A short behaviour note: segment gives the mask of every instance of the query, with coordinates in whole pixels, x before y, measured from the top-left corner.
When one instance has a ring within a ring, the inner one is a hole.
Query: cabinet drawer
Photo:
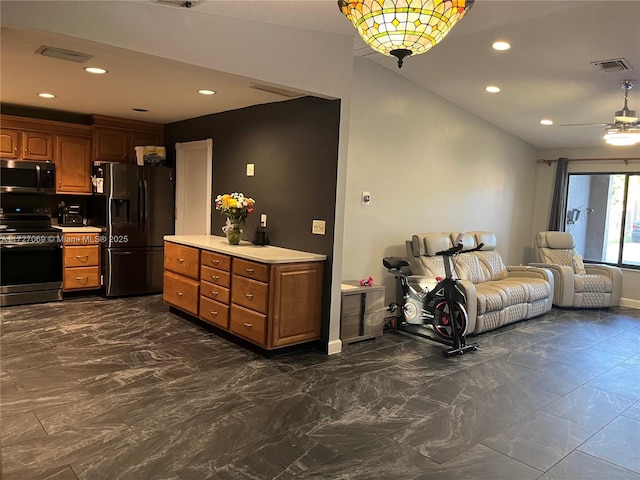
[[[217,253],[202,250],[201,255],[201,263],[203,266],[207,266],[228,272],[231,270],[231,257]]]
[[[76,267],[95,266],[99,265],[99,255],[100,251],[98,246],[84,246],[72,247],[64,246],[64,267]]]
[[[233,276],[233,287],[231,293],[232,302],[262,313],[267,313],[268,299],[268,285],[254,280],[236,275]]]
[[[100,288],[100,270],[98,266],[93,267],[64,268],[64,274],[63,287],[65,291],[70,290],[91,289]]]
[[[197,280],[199,279],[200,257],[200,251],[196,248],[179,245],[168,242],[165,242],[164,255],[164,268],[176,273],[190,277]]]
[[[341,313],[343,317],[359,316],[363,314],[364,308],[365,295],[361,293],[356,294],[348,295],[343,294],[341,301]]]
[[[163,279],[163,300],[168,303],[182,310],[197,316],[198,315],[199,293],[199,282],[193,280],[189,278],[183,277],[170,272],[165,272]]]
[[[64,246],[67,247],[90,245],[97,245],[99,244],[101,233],[86,233],[84,234],[64,234]]]
[[[260,345],[266,346],[266,316],[255,312],[237,305],[232,305],[230,317],[230,330],[234,333]]]
[[[230,273],[220,270],[208,267],[203,265],[200,272],[200,279],[215,284],[228,288],[230,287]]]
[[[265,282],[269,282],[269,265],[255,262],[248,261],[243,259],[233,258],[232,270],[233,274],[242,276]]]
[[[200,294],[222,303],[229,304],[230,294],[230,290],[227,288],[207,282],[201,280],[200,289]]]
[[[200,319],[220,327],[226,330],[229,330],[229,306],[209,299],[201,295],[200,300]]]

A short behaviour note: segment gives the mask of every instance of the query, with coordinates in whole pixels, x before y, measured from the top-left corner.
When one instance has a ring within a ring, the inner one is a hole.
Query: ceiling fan
[[[635,80],[621,80],[621,86],[624,91],[624,105],[622,109],[615,112],[613,123],[594,123],[572,124],[564,124],[559,126],[587,126],[592,125],[605,127],[605,134],[604,138],[607,143],[615,146],[624,145],[633,145],[640,142],[640,117],[636,117],[636,111],[628,109],[628,92],[633,87],[636,82]]]

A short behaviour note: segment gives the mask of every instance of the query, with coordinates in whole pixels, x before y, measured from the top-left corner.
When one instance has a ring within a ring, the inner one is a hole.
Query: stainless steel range
[[[63,260],[63,237],[61,231],[51,226],[51,217],[38,208],[27,211],[15,209],[10,213],[0,213],[0,306],[14,305],[62,300]]]

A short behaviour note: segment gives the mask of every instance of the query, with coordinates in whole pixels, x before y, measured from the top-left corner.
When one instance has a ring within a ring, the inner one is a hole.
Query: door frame
[[[184,210],[187,206],[184,198],[189,190],[189,186],[185,184],[184,178],[187,178],[186,171],[188,167],[187,162],[184,158],[183,153],[189,150],[207,148],[207,159],[208,157],[206,176],[208,180],[206,186],[206,196],[208,200],[205,207],[206,211],[205,232],[207,235],[211,234],[212,198],[212,166],[213,160],[212,155],[213,139],[209,139],[189,142],[176,142],[175,146],[176,152],[176,196],[175,219],[175,231],[179,233],[178,222],[181,212],[184,216]]]

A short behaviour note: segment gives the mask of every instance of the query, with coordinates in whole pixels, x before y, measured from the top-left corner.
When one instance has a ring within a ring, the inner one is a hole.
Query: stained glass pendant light
[[[471,8],[475,0],[338,0],[339,8],[355,27],[362,38],[376,51],[388,56],[398,57],[398,67],[401,68],[405,57],[424,53],[441,41],[453,27]]]

